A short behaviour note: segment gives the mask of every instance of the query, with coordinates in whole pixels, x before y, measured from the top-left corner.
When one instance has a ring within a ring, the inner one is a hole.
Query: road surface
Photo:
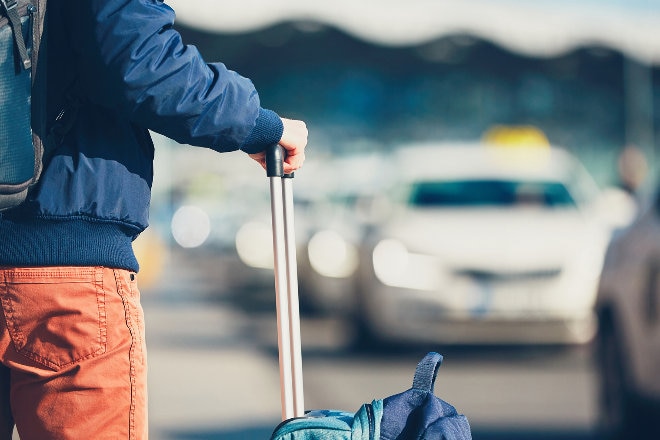
[[[226,291],[212,275],[214,264],[190,250],[173,254],[159,284],[143,290],[149,352],[149,404],[151,437],[160,440],[209,439],[267,439],[280,417],[280,399],[275,320],[270,291],[244,291],[239,296]],[[347,349],[346,325],[329,319],[307,318],[302,321],[306,408],[336,408],[354,411],[363,403],[410,388],[416,363],[432,348],[446,356],[436,383],[436,394],[453,405],[469,419],[475,440],[511,439],[516,440],[564,439],[593,440],[596,413],[595,380],[589,347],[574,349],[515,349],[511,348],[465,349],[434,347],[419,347],[388,352],[362,353]]]

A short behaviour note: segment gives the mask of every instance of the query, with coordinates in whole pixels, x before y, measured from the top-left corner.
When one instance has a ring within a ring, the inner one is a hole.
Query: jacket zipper
[[[376,439],[375,438],[375,418],[372,404],[366,404],[365,407],[367,413],[369,425],[369,440],[378,440]]]

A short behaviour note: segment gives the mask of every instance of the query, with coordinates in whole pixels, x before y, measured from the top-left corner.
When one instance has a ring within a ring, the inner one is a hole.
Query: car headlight
[[[194,248],[202,245],[206,240],[210,234],[211,224],[208,214],[202,209],[196,206],[181,206],[174,214],[171,221],[171,228],[172,236],[179,245],[185,248]]]
[[[442,269],[437,257],[409,252],[403,243],[392,239],[386,239],[378,243],[373,250],[372,258],[375,275],[383,284],[394,287],[399,287],[422,290],[437,290],[446,282],[447,273]]]
[[[235,241],[236,249],[240,259],[248,266],[256,268],[273,269],[274,265],[274,260],[272,247],[265,245],[272,242],[272,230],[266,224],[259,222],[248,222],[241,227],[237,232]]]
[[[325,230],[317,233],[311,238],[308,244],[308,254],[311,267],[319,274],[327,277],[336,278],[346,278],[352,275],[358,267],[358,253],[355,247],[344,239],[339,233],[329,230]]]
[[[574,255],[567,259],[562,279],[561,294],[556,296],[564,299],[561,307],[565,309],[583,310],[592,308],[596,299],[597,290],[600,274],[602,270],[604,255],[604,251],[602,246],[590,245],[585,245]]]

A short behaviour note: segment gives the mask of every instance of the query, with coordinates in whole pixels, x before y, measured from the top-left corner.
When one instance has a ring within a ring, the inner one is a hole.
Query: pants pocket
[[[57,371],[81,360],[91,358],[105,352],[106,344],[105,300],[103,286],[103,268],[84,267],[60,268],[24,268],[4,271],[4,281],[0,290],[0,299],[8,330],[15,348],[18,353],[50,369]]]

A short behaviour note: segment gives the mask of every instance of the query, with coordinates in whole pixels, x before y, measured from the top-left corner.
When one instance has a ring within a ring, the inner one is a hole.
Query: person
[[[262,107],[253,83],[220,63],[206,63],[194,46],[184,44],[179,33],[173,27],[175,12],[160,0],[49,0],[46,17],[48,53],[46,62],[48,119],[54,130],[54,148],[48,152],[41,178],[25,203],[0,215],[0,439],[10,439],[15,426],[22,440],[71,439],[147,439],[147,415],[145,331],[137,281],[138,264],[131,243],[147,227],[154,149],[148,129],[180,142],[224,152],[241,150],[263,166],[265,147],[278,142],[288,151],[283,170],[288,174],[300,168],[304,162],[308,131],[304,121],[284,118]]]
[[[641,148],[633,144],[627,144],[620,152],[617,161],[617,174],[619,187],[633,197],[637,197],[646,180],[648,172],[648,162],[645,154]]]

